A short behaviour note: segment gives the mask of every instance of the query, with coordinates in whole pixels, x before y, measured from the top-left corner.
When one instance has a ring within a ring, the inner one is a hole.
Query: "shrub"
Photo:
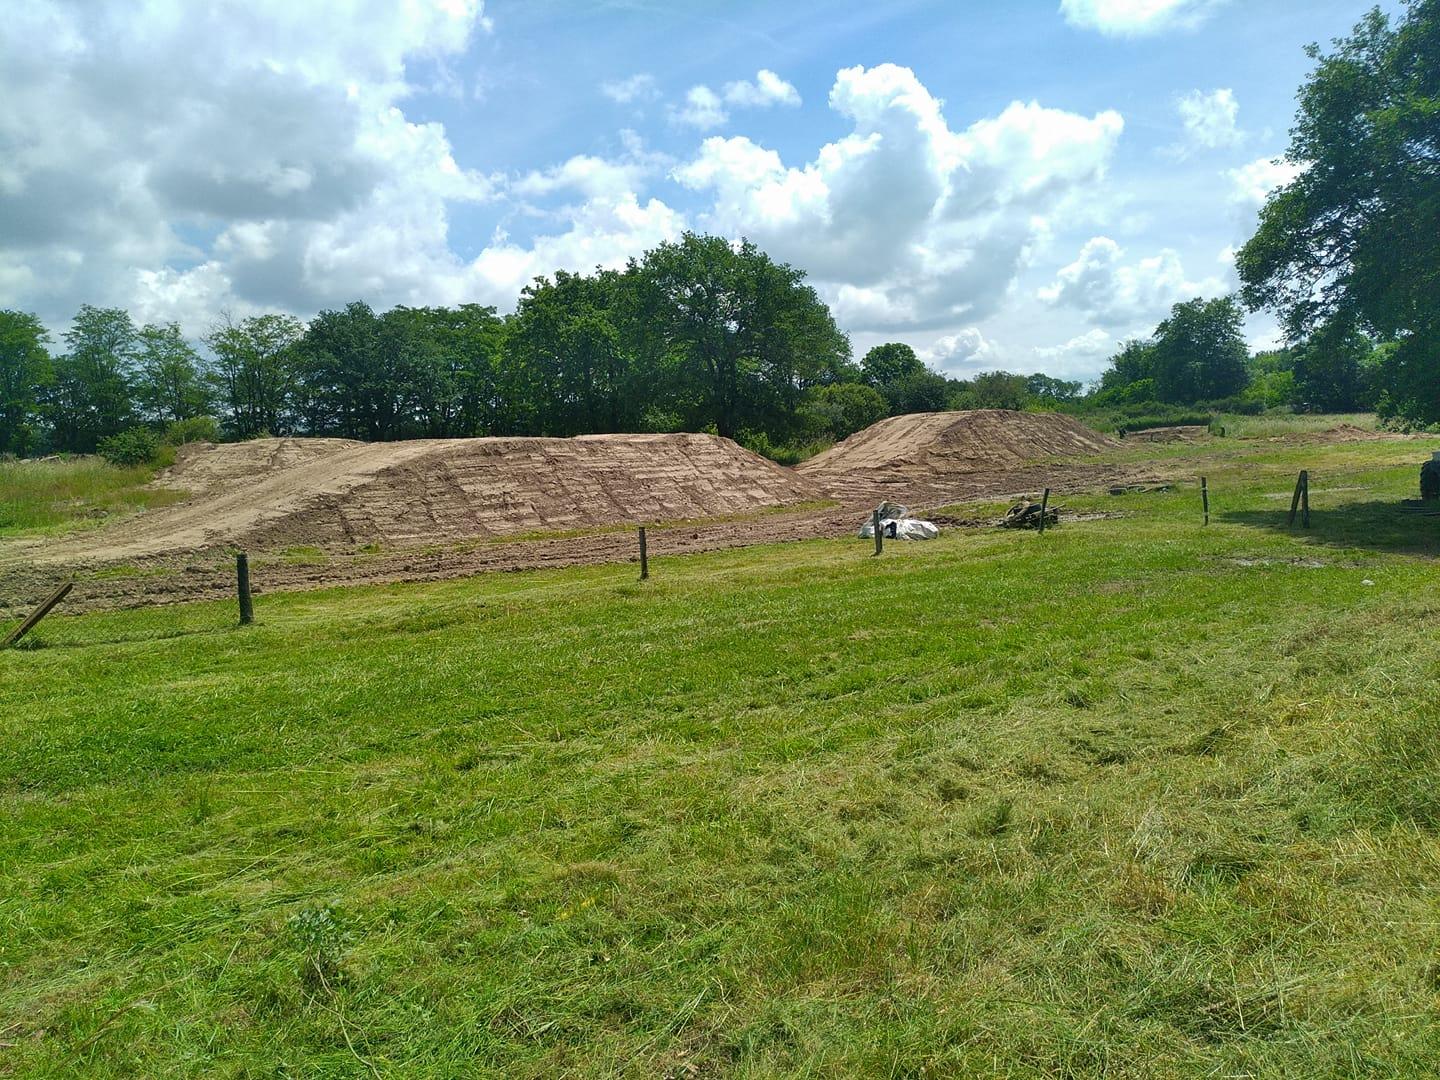
[[[220,437],[219,426],[214,417],[198,416],[182,420],[173,421],[166,428],[164,442],[172,446],[178,446],[194,442],[218,442]]]
[[[116,466],[132,466],[150,464],[157,460],[162,442],[156,433],[146,427],[133,427],[100,440],[97,450],[100,456],[107,462]]]

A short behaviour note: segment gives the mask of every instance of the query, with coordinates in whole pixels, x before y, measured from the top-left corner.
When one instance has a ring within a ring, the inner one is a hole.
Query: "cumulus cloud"
[[[994,343],[987,339],[978,328],[968,327],[956,333],[941,336],[918,354],[927,365],[948,373],[969,374],[991,368],[996,364],[998,354]]]
[[[753,82],[744,80],[731,82],[725,85],[724,96],[726,103],[734,107],[753,108],[767,108],[777,105],[797,107],[801,104],[800,95],[794,86],[769,69],[761,69]]]
[[[1226,0],[1061,0],[1060,11],[1071,25],[1113,36],[1142,36],[1174,29],[1194,29]]]
[[[824,146],[803,166],[787,166],[779,154],[743,136],[707,138],[694,158],[672,171],[681,185],[710,194],[714,202],[701,224],[727,235],[747,235],[776,256],[808,269],[844,324],[855,329],[943,326],[976,321],[995,311],[1034,246],[1080,194],[1093,190],[1102,178],[1124,124],[1118,113],[1108,111],[1089,117],[1020,101],[959,131],[950,129],[938,101],[908,68],[885,64],[840,70],[830,94],[829,105],[852,124],[850,133]]]
[[[1208,92],[1194,90],[1179,98],[1176,105],[1184,130],[1184,141],[1177,149],[1181,154],[1193,150],[1211,150],[1235,146],[1245,138],[1238,125],[1239,104],[1231,88],[1223,88]]]
[[[57,327],[83,302],[126,306],[144,320],[176,320],[197,334],[224,308],[238,314],[276,308],[304,315],[362,296],[378,305],[482,300],[508,306],[529,278],[555,269],[621,265],[628,256],[683,231],[684,217],[658,200],[642,198],[636,188],[666,164],[628,134],[618,158],[578,155],[552,168],[515,177],[483,173],[460,164],[442,124],[413,122],[405,113],[410,70],[440,70],[488,26],[479,0],[321,0],[301,5],[274,0],[179,4],[156,0],[121,10],[72,0],[38,0],[11,13],[0,47],[0,306],[33,310]],[[501,232],[472,260],[461,259],[450,245],[449,212],[467,202],[539,220],[539,235],[520,246]]]
[[[1115,334],[1096,328],[1072,338],[1060,345],[1034,348],[1033,352],[1038,368],[1053,376],[1087,381],[1097,378],[1106,367],[1109,359],[1118,350],[1119,342]]]
[[[754,81],[743,80],[727,83],[720,94],[703,84],[688,89],[682,104],[672,112],[673,119],[680,124],[703,130],[709,130],[723,126],[729,121],[731,108],[768,108],[776,106],[798,107],[801,103],[800,95],[794,86],[770,70],[760,69]]]
[[[1302,167],[1281,158],[1259,158],[1242,166],[1227,170],[1225,174],[1231,183],[1230,201],[1248,210],[1258,210],[1271,192],[1292,182],[1304,171]]]
[[[654,76],[647,73],[639,73],[623,79],[603,82],[600,88],[604,95],[619,104],[632,104],[656,100],[659,96],[659,88]]]
[[[1225,283],[1215,276],[1199,281],[1188,280],[1179,254],[1170,249],[1128,264],[1123,250],[1114,240],[1100,235],[1085,243],[1075,261],[1059,270],[1054,281],[1037,292],[1040,299],[1049,305],[1071,307],[1081,312],[1088,321],[1107,328],[1148,328],[1160,320],[1174,303],[1200,295],[1226,293]]]

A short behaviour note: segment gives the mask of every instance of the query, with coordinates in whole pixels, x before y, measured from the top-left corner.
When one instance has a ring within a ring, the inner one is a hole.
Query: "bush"
[[[194,442],[218,442],[220,437],[219,426],[214,417],[198,416],[182,420],[173,421],[166,428],[164,439],[165,443],[172,446],[179,446]]]
[[[881,393],[873,388],[860,383],[844,383],[825,386],[811,391],[801,409],[808,426],[819,434],[827,434],[835,439],[842,439],[884,418],[888,409],[887,401]]]
[[[783,465],[793,466],[829,448],[833,443],[828,439],[821,439],[790,444],[775,443],[763,432],[757,433],[743,433],[738,440],[745,449]]]
[[[162,443],[158,435],[150,429],[142,427],[133,427],[100,440],[97,450],[100,456],[110,464],[123,467],[150,464],[158,459]]]

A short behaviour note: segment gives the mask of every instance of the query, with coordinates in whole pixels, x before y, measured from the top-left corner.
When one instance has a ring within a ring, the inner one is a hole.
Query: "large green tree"
[[[142,408],[151,418],[168,421],[181,421],[208,414],[211,406],[210,392],[204,380],[199,354],[185,339],[178,325],[170,323],[162,325],[146,325],[137,334],[137,373],[135,381],[135,397]]]
[[[35,315],[13,310],[0,310],[0,452],[21,455],[31,451],[39,439],[39,406],[41,393],[52,377],[50,358],[46,345],[49,339],[46,329]]]
[[[682,411],[693,426],[713,425],[720,434],[731,438],[744,429],[773,432],[794,419],[806,388],[844,379],[850,372],[850,344],[799,269],[773,261],[748,240],[736,245],[720,237],[686,234],[679,242],[661,244],[629,268],[641,296],[635,315],[658,338],[676,378]]]
[[[1233,297],[1223,297],[1211,300],[1197,299],[1175,304],[1169,317],[1160,323],[1151,346],[1155,395],[1160,402],[1184,404],[1216,400],[1238,394],[1248,383],[1248,348],[1242,333],[1243,314]]]
[[[1396,23],[1377,8],[1329,52],[1310,46],[1315,67],[1299,94],[1299,110],[1285,157],[1299,172],[1295,179],[1272,193],[1260,213],[1258,229],[1236,258],[1246,304],[1278,314],[1292,339],[1298,342],[1326,323],[1355,324],[1395,343],[1378,370],[1384,408],[1415,420],[1440,421],[1440,0],[1411,0]]]
[[[866,383],[883,391],[884,387],[921,374],[925,372],[925,366],[910,345],[897,342],[889,342],[874,346],[867,351],[860,364],[863,379]]]
[[[51,441],[58,450],[87,453],[93,452],[101,439],[118,433],[135,422],[133,393],[139,333],[126,310],[83,305],[63,337],[67,352],[54,361],[55,376],[45,393],[45,406],[51,429]]]
[[[225,424],[231,436],[243,439],[266,433],[279,435],[290,431],[295,415],[299,368],[298,347],[303,334],[303,324],[291,315],[267,314],[236,321],[227,318],[215,326],[204,340],[214,354],[213,376],[225,413]]]

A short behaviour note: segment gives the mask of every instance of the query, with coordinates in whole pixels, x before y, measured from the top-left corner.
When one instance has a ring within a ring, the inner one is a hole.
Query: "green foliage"
[[[1382,409],[1423,423],[1440,419],[1440,325],[1440,40],[1440,0],[1412,0],[1394,25],[1378,7],[1328,53],[1311,46],[1315,67],[1299,94],[1300,106],[1285,158],[1301,170],[1296,179],[1271,194],[1261,212],[1258,229],[1236,258],[1245,300],[1252,309],[1267,308],[1280,316],[1293,340],[1301,340],[1326,326],[1361,327],[1397,344],[1380,365]],[[1321,394],[1330,394],[1330,375],[1322,371],[1317,377]]]
[[[814,430],[824,433],[830,440],[839,441],[887,416],[887,401],[881,393],[871,386],[859,383],[838,383],[814,388],[808,395],[802,409]]]
[[[882,390],[887,386],[922,374],[927,370],[909,344],[891,342],[875,346],[868,350],[861,362],[862,377],[868,385]]]
[[[1368,410],[1376,405],[1373,378],[1368,362],[1374,347],[1372,342],[1351,323],[1332,321],[1321,326],[1293,351],[1294,404],[1307,411],[1336,412]]]
[[[93,453],[102,437],[120,432],[136,419],[132,392],[139,335],[127,312],[119,309],[101,309],[84,304],[63,336],[68,352],[54,360],[54,377],[44,390],[43,405],[50,430],[51,448],[71,452]]]
[[[136,401],[143,412],[158,421],[181,422],[206,414],[212,407],[211,393],[202,376],[200,357],[193,347],[185,340],[178,325],[172,323],[162,326],[146,325],[137,334],[137,372],[134,389]]]
[[[676,405],[696,428],[712,424],[721,436],[733,437],[739,429],[779,430],[795,415],[805,387],[843,380],[850,363],[850,344],[800,270],[773,261],[748,240],[736,246],[722,238],[687,234],[678,242],[661,244],[628,270],[634,281],[638,340],[647,344],[653,355],[663,356],[677,392]]]
[[[284,433],[296,426],[296,395],[299,378],[299,347],[304,325],[290,315],[268,314],[247,318],[237,323],[227,317],[204,338],[215,357],[211,376],[225,412],[224,421],[230,435],[241,440],[254,437],[261,431]]]
[[[101,439],[98,448],[99,455],[108,463],[117,466],[131,466],[151,464],[155,461],[163,443],[161,437],[151,429],[141,426],[135,426]]]
[[[194,442],[218,442],[220,438],[220,428],[215,418],[208,416],[195,416],[186,419],[172,421],[166,425],[163,439],[165,443],[172,446],[179,446]]]
[[[0,453],[23,455],[34,449],[39,440],[40,413],[39,409],[41,394],[53,377],[50,358],[45,346],[49,339],[48,333],[35,315],[12,310],[0,310]]]

